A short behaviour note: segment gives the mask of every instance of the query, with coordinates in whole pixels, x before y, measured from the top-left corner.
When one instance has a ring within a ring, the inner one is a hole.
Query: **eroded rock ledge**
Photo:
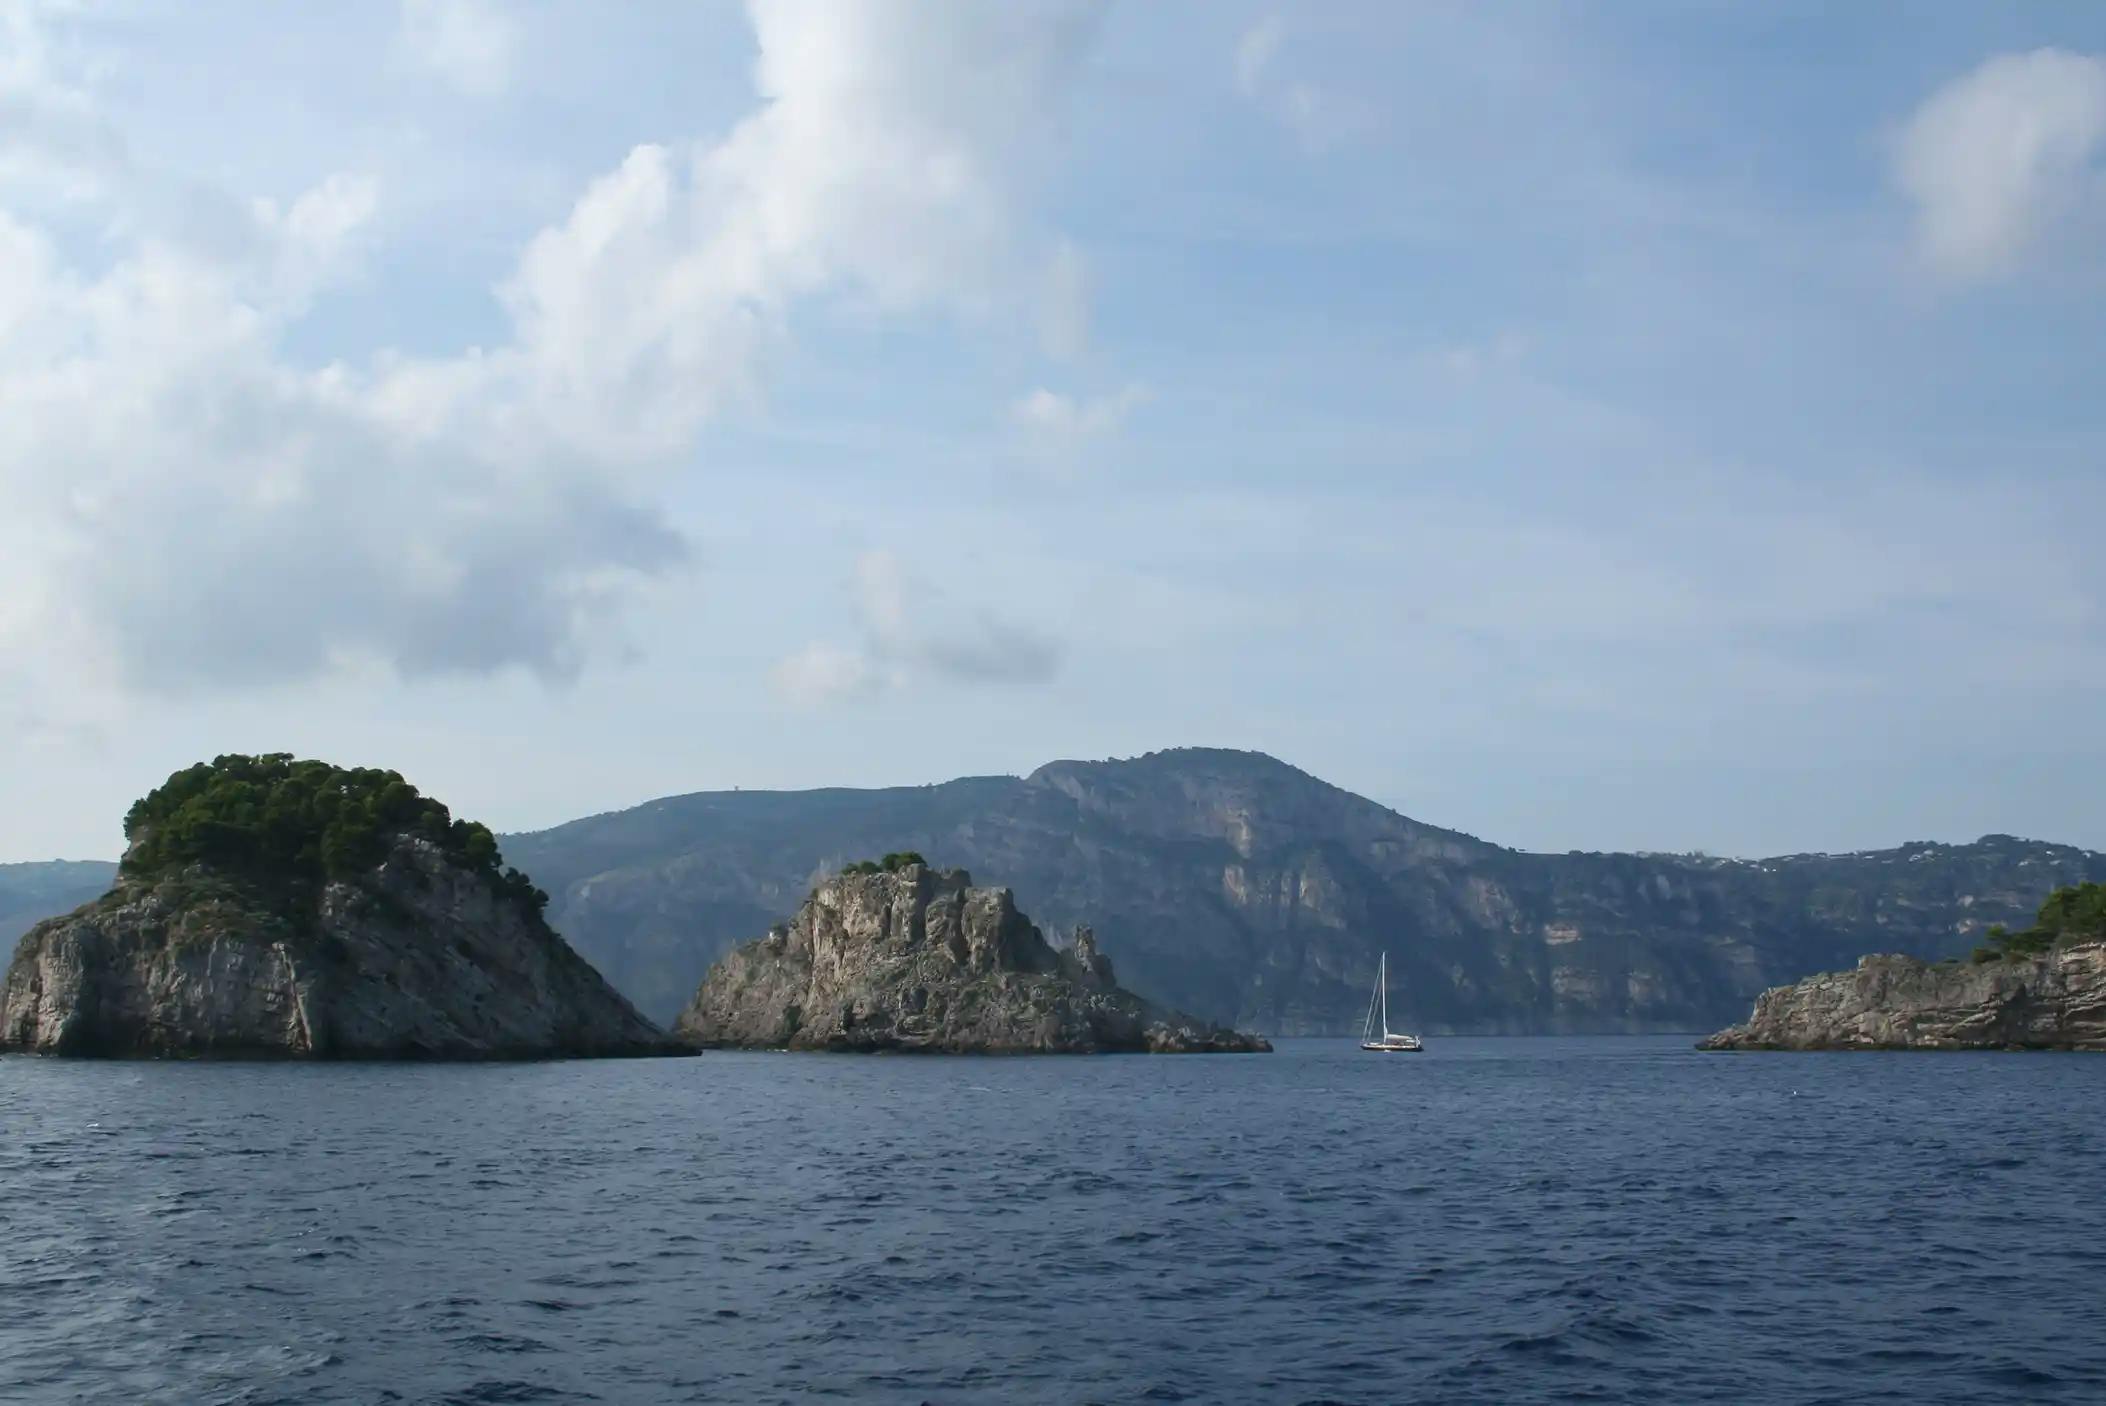
[[[974,887],[964,870],[940,871],[915,863],[892,873],[840,874],[817,885],[791,921],[730,953],[712,968],[675,1026],[675,1035],[700,1045],[847,1051],[917,1051],[958,1053],[1245,1052],[1270,1050],[1267,1041],[1165,1010],[1118,986],[1110,964],[1084,930],[1069,951],[1056,951],[1021,912],[1007,888]]]
[[[1823,974],[1761,993],[1750,1019],[1701,1041],[1700,1050],[1965,1049],[2037,1049],[2106,1050],[2106,942],[2084,942],[2029,958],[1933,965],[1900,956],[1869,956],[1850,971]]]

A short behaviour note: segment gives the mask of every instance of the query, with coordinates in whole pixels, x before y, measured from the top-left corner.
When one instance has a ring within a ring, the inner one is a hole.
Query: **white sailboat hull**
[[[1387,997],[1387,962],[1385,952],[1380,962],[1360,1045],[1363,1051],[1383,1053],[1414,1053],[1423,1051],[1423,1041],[1416,1035],[1391,1031],[1388,1026]],[[1379,1037],[1374,1033],[1379,1029]]]

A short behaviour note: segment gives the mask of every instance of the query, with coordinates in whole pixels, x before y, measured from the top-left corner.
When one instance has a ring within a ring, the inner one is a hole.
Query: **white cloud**
[[[1457,379],[1472,380],[1485,375],[1515,367],[1525,360],[1534,348],[1536,340],[1531,333],[1505,330],[1478,341],[1454,343],[1440,350],[1435,357],[1436,364]]]
[[[869,695],[880,688],[884,680],[864,652],[826,642],[815,642],[779,662],[771,673],[771,684],[779,695],[799,707],[819,707]]]
[[[640,583],[681,566],[687,550],[652,504],[665,479],[690,463],[701,426],[726,405],[760,395],[794,304],[818,297],[859,301],[883,312],[935,309],[969,320],[1037,314],[1062,241],[1033,227],[1025,200],[1034,153],[1088,39],[1088,10],[1079,8],[756,0],[758,107],[720,142],[643,145],[585,190],[565,220],[532,237],[499,292],[510,332],[493,347],[421,359],[391,353],[314,368],[284,350],[313,300],[357,266],[386,190],[365,175],[337,174],[290,200],[221,200],[208,246],[153,218],[158,202],[141,199],[104,246],[81,252],[0,167],[0,601],[0,652],[73,680],[85,674],[161,690],[284,680],[379,663],[406,675],[526,668],[554,678],[573,674],[617,635],[622,603]],[[0,123],[14,94],[35,92],[98,131],[86,87],[58,82],[35,42],[6,49]],[[141,186],[159,178],[110,163],[114,178]],[[36,13],[8,10],[23,35],[41,33]]]
[[[1249,27],[1239,39],[1234,58],[1234,77],[1238,92],[1290,130],[1309,148],[1316,151],[1334,144],[1356,130],[1359,122],[1331,92],[1313,83],[1282,72],[1279,60],[1288,29],[1278,14],[1270,14]]]
[[[401,0],[397,41],[398,51],[407,61],[426,70],[465,94],[484,98],[498,96],[509,86],[520,40],[514,19],[489,0]]]
[[[1277,55],[1284,33],[1284,25],[1278,15],[1267,15],[1247,30],[1240,38],[1235,57],[1235,73],[1238,89],[1247,97],[1259,96],[1268,69]]]
[[[34,198],[68,201],[90,196],[100,190],[127,161],[124,142],[69,75],[46,37],[44,18],[56,7],[33,0],[0,3],[0,186],[19,201]]]
[[[1040,387],[1015,401],[1010,410],[1017,425],[1048,442],[1060,446],[1072,446],[1080,441],[1100,437],[1122,428],[1132,413],[1149,399],[1147,388],[1132,383],[1114,393],[1097,397],[1077,397]]]
[[[2106,133],[2106,60],[2056,49],[1998,56],[1932,94],[1907,121],[1895,150],[1894,179],[1916,206],[1918,244],[1923,257],[1940,274],[1959,279],[1981,278],[2008,270],[2020,254],[2058,220],[2099,197],[2100,181],[2096,160]]]
[[[1010,685],[1045,682],[1058,671],[1062,649],[1052,637],[1032,627],[1001,618],[982,606],[970,607],[914,578],[896,553],[881,550],[862,553],[854,563],[851,584],[861,639],[854,645],[815,641],[775,665],[770,681],[781,696],[802,706],[818,706],[909,686],[922,676],[955,683]]]

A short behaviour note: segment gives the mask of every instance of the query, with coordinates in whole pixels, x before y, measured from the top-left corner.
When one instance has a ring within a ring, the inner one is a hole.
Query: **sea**
[[[2106,1402],[2106,1057],[2044,1054],[1696,1054],[1686,1037],[1434,1040],[1421,1056],[1363,1055],[1351,1041],[1289,1041],[1269,1056],[969,1058],[717,1053],[691,1059],[448,1066],[0,1061],[0,1400],[9,1403],[1310,1402],[2015,1403]]]

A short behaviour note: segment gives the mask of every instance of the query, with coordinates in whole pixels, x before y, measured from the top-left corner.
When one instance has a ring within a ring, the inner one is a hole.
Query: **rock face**
[[[2051,889],[2106,875],[2106,854],[2000,835],[1965,844],[1915,843],[1884,850],[1743,860],[1676,854],[1526,854],[1417,821],[1257,753],[1182,748],[1118,762],[1054,762],[1025,777],[987,777],[893,789],[704,793],[670,798],[503,841],[503,850],[552,894],[548,920],[646,1014],[670,1022],[717,958],[796,907],[818,877],[861,855],[907,848],[1003,878],[1049,932],[1089,921],[1133,988],[1209,1019],[1274,1034],[1347,1035],[1358,1030],[1379,957],[1388,951],[1397,1024],[1426,1033],[1703,1032],[1740,1018],[1763,989],[1886,951],[1933,959],[1967,954],[1993,923],[2024,926]],[[45,892],[15,906],[24,918],[49,916],[82,899]],[[0,869],[0,917],[8,910],[9,873]]]
[[[964,870],[938,871],[916,864],[892,873],[840,875],[818,884],[791,921],[728,954],[712,968],[675,1026],[676,1034],[699,1045],[847,1051],[921,1051],[959,1053],[1238,1052],[1270,1050],[1267,1042],[1163,1010],[1116,985],[1110,963],[1084,930],[1069,951],[1055,951],[1015,905],[1009,889],[973,887]]]
[[[41,923],[24,936],[0,988],[0,1048],[65,1055],[341,1058],[499,1058],[677,1053],[684,1049],[643,1018],[527,906],[453,863],[435,844],[404,834],[363,880],[279,890],[197,864],[144,877],[121,876],[111,892],[68,916]]]
[[[550,921],[647,1013],[670,1020],[719,956],[796,907],[817,876],[860,856],[905,848],[1002,878],[1049,933],[1089,921],[1130,987],[1205,1018],[1275,1035],[1348,1035],[1359,1029],[1381,953],[1388,952],[1397,1025],[1426,1033],[1706,1032],[1743,1016],[1762,989],[1885,951],[1933,959],[1968,953],[1993,922],[2023,926],[2054,887],[2106,876],[2106,854],[1995,835],[1970,844],[1916,843],[1889,850],[1737,860],[1696,855],[1520,852],[1418,821],[1259,754],[1185,748],[1120,762],[1055,762],[1026,777],[987,777],[895,789],[707,793],[675,797],[502,842],[551,894]]]
[[[1960,1049],[2045,1049],[2106,1050],[2106,943],[2086,942],[2029,958],[1931,965],[1903,956],[1868,956],[1851,971],[1824,974],[1762,992],[1748,1021],[1708,1037],[1698,1048],[1713,1050]]]

